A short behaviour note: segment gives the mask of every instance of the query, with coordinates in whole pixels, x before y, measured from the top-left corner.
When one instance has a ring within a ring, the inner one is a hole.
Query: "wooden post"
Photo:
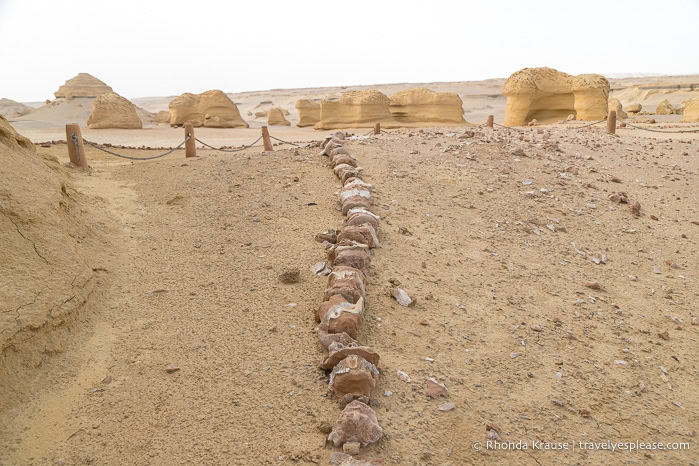
[[[186,123],[184,126],[185,138],[189,137],[185,144],[185,154],[186,158],[196,157],[196,143],[195,139],[194,128],[191,123]]]
[[[610,111],[608,115],[607,124],[607,133],[611,134],[615,134],[616,126],[616,111]]]
[[[66,137],[70,161],[73,164],[78,167],[87,168],[88,166],[84,148],[84,144],[79,125],[74,123],[66,124]]]
[[[375,125],[373,134],[375,135],[379,135],[381,131],[380,125],[381,124],[377,122]]]
[[[262,126],[262,135],[263,139],[264,149],[265,152],[269,151],[273,151],[273,148],[269,134],[267,126]]]
[[[493,128],[494,121],[494,117],[493,115],[489,115],[487,121],[487,127]]]

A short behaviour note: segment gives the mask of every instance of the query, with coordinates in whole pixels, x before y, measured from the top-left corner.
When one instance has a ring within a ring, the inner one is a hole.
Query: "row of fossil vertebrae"
[[[331,270],[323,302],[318,311],[317,318],[320,322],[317,331],[321,344],[329,351],[321,367],[330,372],[330,387],[345,407],[328,438],[337,447],[342,446],[346,453],[357,454],[359,448],[378,441],[382,435],[382,429],[378,424],[376,414],[368,404],[379,374],[378,369],[379,355],[371,348],[360,344],[355,340],[363,322],[366,302],[365,282],[371,260],[370,249],[380,246],[377,235],[380,218],[370,210],[372,203],[372,186],[362,180],[361,168],[345,146],[345,133],[336,133],[321,144],[321,155],[328,156],[334,172],[344,185],[340,195],[341,212],[346,216],[343,228],[338,231],[333,230],[317,235],[316,239],[325,245]]]

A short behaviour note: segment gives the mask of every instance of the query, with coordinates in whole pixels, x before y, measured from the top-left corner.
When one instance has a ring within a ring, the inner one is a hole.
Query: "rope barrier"
[[[286,141],[280,139],[270,135],[270,138],[275,140],[278,141],[283,144],[287,144],[295,146],[301,148],[302,146],[295,143],[290,142]]]
[[[262,136],[259,137],[259,138],[252,143],[248,145],[246,145],[236,149],[227,149],[217,148],[206,143],[202,141],[197,138],[195,138],[195,142],[196,141],[207,147],[217,151],[226,152],[238,152],[244,150],[253,146],[259,142],[262,138]]]
[[[670,133],[674,134],[685,133],[695,133],[699,132],[699,129],[688,130],[668,131],[661,130],[648,128],[645,128],[634,125],[623,119],[619,119],[622,121],[628,126],[638,129],[648,131],[662,133]]]
[[[362,135],[362,137],[364,137],[373,133],[374,131],[374,129],[373,129],[368,132]]]
[[[604,119],[588,124],[581,126],[575,127],[572,129],[582,129],[584,128],[593,126],[602,122],[607,121],[607,120],[606,116]]]
[[[100,146],[96,143],[91,142],[83,138],[84,143],[86,143],[95,148],[109,154],[117,157],[126,159],[131,160],[151,160],[163,157],[170,154],[175,151],[182,148],[183,145],[190,139],[191,135],[188,134],[184,141],[177,146],[162,154],[154,156],[142,157],[138,157],[128,156],[116,153],[106,149]],[[77,145],[77,136],[74,132],[71,137]]]
[[[493,122],[493,125],[496,126],[504,128],[508,130],[512,130],[513,131],[526,133],[527,131],[522,130],[518,128],[513,127],[509,127]]]

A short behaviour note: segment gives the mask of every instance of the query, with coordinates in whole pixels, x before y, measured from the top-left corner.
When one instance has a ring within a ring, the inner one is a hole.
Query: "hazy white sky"
[[[433,0],[271,1],[155,0],[0,0],[0,96],[24,102],[49,99],[64,81],[83,71],[95,75],[125,97],[160,96],[219,89],[230,92],[265,89],[406,82],[463,81],[507,76],[522,67],[549,66],[572,74],[633,72],[675,74],[699,73],[699,0],[592,0],[572,2],[564,0],[527,1],[511,0],[447,1]]]

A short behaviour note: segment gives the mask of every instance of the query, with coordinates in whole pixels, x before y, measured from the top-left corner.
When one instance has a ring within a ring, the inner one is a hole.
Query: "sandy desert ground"
[[[600,126],[572,123],[525,128],[433,128],[393,130],[374,137],[358,130],[347,146],[374,187],[375,209],[383,218],[368,280],[366,321],[357,339],[381,353],[378,383],[371,403],[385,432],[379,442],[362,450],[362,455],[387,465],[546,464],[697,464],[699,299],[699,133],[666,134],[625,127],[610,135]],[[71,232],[89,267],[67,285],[69,297],[85,299],[54,333],[34,321],[58,318],[41,310],[41,292],[0,314],[0,334],[18,328],[30,337],[4,349],[0,376],[0,464],[298,464],[329,464],[336,449],[324,440],[341,411],[319,364],[325,354],[313,329],[327,279],[313,275],[311,267],[326,257],[314,234],[343,225],[336,203],[341,186],[317,148],[305,145],[330,133],[292,127],[271,127],[272,135],[301,146],[277,145],[271,154],[256,146],[234,153],[198,149],[198,157],[185,159],[183,150],[153,161],[126,161],[87,147],[90,170],[70,169],[65,143],[39,145],[38,153],[59,159],[70,215],[87,218],[85,230]],[[473,444],[486,445],[488,427],[495,428],[504,442],[663,442],[687,444],[689,448],[651,451],[563,450],[490,450]],[[86,139],[130,146],[169,147],[182,141],[182,129],[156,127],[139,130],[83,130]],[[258,124],[248,129],[196,129],[197,137],[214,145],[243,145],[259,137]],[[32,223],[15,224],[33,260],[51,262],[50,240]],[[17,130],[35,142],[65,139],[65,130],[14,122]],[[487,93],[503,83],[482,83],[482,105],[465,118],[478,123],[498,110]],[[656,130],[699,129],[672,114],[649,126],[640,115],[637,125]],[[449,399],[431,400],[424,395],[430,376],[447,385]],[[416,305],[402,308],[389,294],[394,286],[407,287],[416,297]],[[292,267],[301,270],[299,283],[283,284],[278,275]],[[125,155],[146,156],[161,152],[154,149],[116,149]],[[28,174],[23,180],[38,191],[44,188]],[[154,112],[160,103],[134,100]],[[248,105],[270,99],[251,93]],[[399,369],[411,377],[409,384],[397,376]],[[609,199],[622,192],[628,204]],[[293,91],[276,91],[295,101]],[[640,216],[629,209],[638,200]],[[44,350],[27,352],[35,342]]]

